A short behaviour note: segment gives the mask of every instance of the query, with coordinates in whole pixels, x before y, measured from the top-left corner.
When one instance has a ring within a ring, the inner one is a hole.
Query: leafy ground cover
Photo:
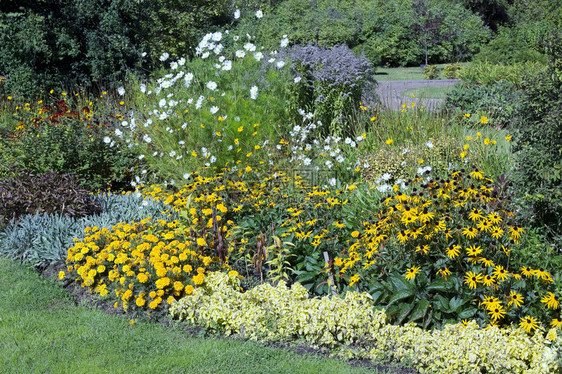
[[[42,278],[34,270],[4,259],[0,259],[0,349],[0,363],[4,371],[14,373],[45,372],[66,372],[127,373],[132,371],[140,373],[152,373],[157,371],[211,373],[262,373],[266,372],[287,373],[301,372],[306,373],[324,372],[329,373],[366,373],[378,370],[353,367],[338,360],[300,355],[276,348],[269,348],[254,342],[220,338],[189,335],[180,327],[173,327],[139,321],[133,324],[129,318],[107,314],[101,310],[97,310],[87,303],[76,304],[66,291],[49,279]],[[402,373],[399,369],[391,369],[386,373]]]

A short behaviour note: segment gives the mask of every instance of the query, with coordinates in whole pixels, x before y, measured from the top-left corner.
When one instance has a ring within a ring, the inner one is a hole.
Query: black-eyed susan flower
[[[469,257],[470,255],[471,257],[479,255],[482,251],[481,246],[478,246],[474,245],[466,248],[466,251]]]
[[[472,239],[476,237],[479,231],[478,230],[478,229],[469,226],[469,227],[462,228],[462,234],[466,237],[470,239]]]
[[[458,256],[460,253],[461,246],[459,245],[450,245],[446,250],[446,255],[450,258],[452,259]]]
[[[484,276],[482,282],[485,286],[489,287],[495,285],[495,280],[493,276],[488,274]]]
[[[515,305],[515,307],[521,307],[524,301],[524,297],[520,294],[512,290],[508,298],[508,306]]]
[[[420,268],[419,266],[412,266],[411,268],[407,269],[405,276],[406,281],[407,280],[411,280],[415,279],[417,273],[419,272]]]
[[[446,267],[441,267],[437,272],[437,274],[441,276],[446,280],[449,275],[451,275],[451,271]]]
[[[559,306],[559,302],[558,298],[554,293],[550,292],[547,295],[541,298],[541,302],[545,304],[546,304],[547,308],[552,309],[557,309]]]
[[[562,326],[562,319],[561,319],[556,318],[551,321],[550,326],[554,328],[561,328]]]
[[[506,271],[501,265],[497,265],[494,269],[493,273],[496,278],[501,281],[505,280],[506,279],[509,277],[509,272]]]
[[[470,271],[465,274],[465,278],[464,283],[470,286],[469,287],[469,288],[474,289],[477,287],[478,283],[481,283],[483,278],[482,274]]]
[[[520,321],[519,326],[527,332],[529,333],[533,330],[534,330],[539,327],[537,319],[531,316],[526,316],[520,319]]]
[[[495,322],[499,319],[503,318],[503,315],[504,317],[506,313],[504,308],[503,307],[503,306],[495,304],[493,308],[488,311],[489,314],[492,320]]]

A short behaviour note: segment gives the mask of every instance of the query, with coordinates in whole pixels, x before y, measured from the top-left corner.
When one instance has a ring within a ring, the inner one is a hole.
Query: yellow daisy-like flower
[[[63,280],[65,276],[65,272],[64,271],[60,271],[58,275],[58,278],[61,280]]]
[[[539,325],[538,324],[537,319],[531,316],[527,316],[522,318],[521,317],[521,322],[519,324],[520,327],[526,331],[530,333],[531,331],[536,329]]]
[[[443,267],[436,273],[441,276],[446,280],[449,275],[451,275],[451,272],[447,267]]]
[[[472,239],[476,237],[478,233],[478,229],[471,227],[465,227],[467,228],[462,228],[462,234],[466,237],[470,239]]]
[[[481,283],[483,278],[482,274],[476,273],[470,271],[466,273],[464,283],[469,285],[469,288],[474,289],[477,287],[478,283]]]
[[[446,249],[446,255],[450,258],[452,259],[458,256],[460,253],[461,246],[459,245],[452,245]]]
[[[198,238],[197,241],[197,245],[202,246],[206,246],[207,244],[204,238]]]
[[[540,300],[542,303],[546,304],[547,308],[552,309],[557,309],[559,306],[559,302],[558,298],[554,293],[550,292]]]
[[[508,278],[509,274],[501,265],[497,265],[494,269],[493,273],[495,277],[497,277],[498,280],[502,281]]]
[[[486,275],[485,275],[482,281],[482,283],[486,286],[491,286],[495,285],[495,281],[494,277],[488,274]]]
[[[414,266],[408,269],[407,270],[405,276],[406,280],[411,280],[415,279],[417,273],[419,272],[420,268],[419,266]]]
[[[561,319],[556,318],[552,320],[550,324],[552,328],[561,328],[562,326],[562,319]]]
[[[510,306],[514,303],[515,307],[519,307],[523,304],[524,300],[524,297],[520,294],[514,291],[510,291],[510,294],[508,298],[508,306]]]
[[[389,145],[391,145],[393,143],[393,139],[390,138],[386,140],[386,144]]]
[[[483,252],[482,251],[481,246],[477,246],[473,245],[474,246],[467,247],[466,249],[467,255],[473,257],[478,255]]]
[[[487,124],[489,120],[488,119],[486,116],[481,116],[480,121],[480,123],[485,124]]]
[[[503,318],[503,317],[506,313],[502,306],[500,305],[495,305],[493,309],[489,310],[489,313],[491,318],[494,322],[498,320],[499,319]]]
[[[504,232],[500,227],[495,226],[490,229],[491,231],[491,236],[496,239],[498,239],[502,237]]]

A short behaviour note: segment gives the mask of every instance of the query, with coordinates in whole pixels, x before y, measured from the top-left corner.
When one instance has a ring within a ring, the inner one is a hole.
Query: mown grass
[[[424,99],[428,99],[432,98],[437,99],[445,99],[448,93],[452,90],[453,86],[443,86],[439,87],[427,86],[425,87],[416,88],[402,92],[402,97],[412,97],[413,94],[417,98]]]
[[[91,309],[84,305],[76,305],[67,292],[52,281],[42,278],[31,269],[5,259],[0,259],[0,372],[5,373],[213,373],[362,373],[373,372],[363,368],[353,367],[342,361],[296,354],[282,349],[265,347],[253,342],[188,335],[178,327],[167,327],[158,324],[140,322],[132,326],[127,318],[109,315],[98,309]]]

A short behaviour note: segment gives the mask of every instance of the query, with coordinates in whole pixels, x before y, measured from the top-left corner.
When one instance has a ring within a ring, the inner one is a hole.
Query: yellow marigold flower
[[[145,305],[146,301],[143,297],[138,297],[136,300],[136,305],[139,307],[143,307]]]
[[[406,281],[407,280],[411,280],[415,279],[417,273],[419,272],[420,268],[419,266],[412,266],[411,268],[407,269],[405,276]]]
[[[481,116],[480,121],[480,123],[485,124],[489,123],[488,122],[488,118],[485,116]]]
[[[193,269],[191,265],[187,264],[183,266],[182,270],[186,273],[188,274],[192,272]]]
[[[354,238],[356,238],[361,234],[357,231],[353,231],[351,234],[351,236]]]
[[[211,257],[205,256],[202,261],[203,261],[203,262],[205,266],[209,266],[210,265],[212,261]]]
[[[547,308],[552,309],[557,309],[559,306],[559,302],[558,298],[554,293],[550,292],[540,300],[542,303],[546,304]]]
[[[195,276],[191,279],[193,283],[197,285],[201,285],[204,281],[205,276],[204,273],[199,273],[199,274]]]
[[[520,319],[521,321],[519,324],[520,327],[529,333],[533,330],[539,327],[537,320],[537,319],[531,316],[527,316]]]
[[[155,284],[158,289],[162,289],[166,287],[170,284],[170,278],[166,277],[162,278],[161,278],[156,281]]]
[[[62,280],[63,280],[65,276],[65,272],[64,271],[60,271],[58,275],[59,279]]]
[[[174,297],[170,295],[167,299],[167,304],[170,305],[174,302],[176,301]]]
[[[152,309],[156,309],[161,302],[163,300],[159,297],[149,303],[149,307]]]
[[[148,277],[147,273],[139,273],[137,276],[137,278],[140,283],[144,283],[148,281]]]
[[[207,246],[207,244],[204,238],[198,238],[197,241],[197,245],[202,246]]]
[[[186,287],[185,285],[184,291],[186,295],[190,295],[194,290],[194,287],[191,285],[187,285]]]

